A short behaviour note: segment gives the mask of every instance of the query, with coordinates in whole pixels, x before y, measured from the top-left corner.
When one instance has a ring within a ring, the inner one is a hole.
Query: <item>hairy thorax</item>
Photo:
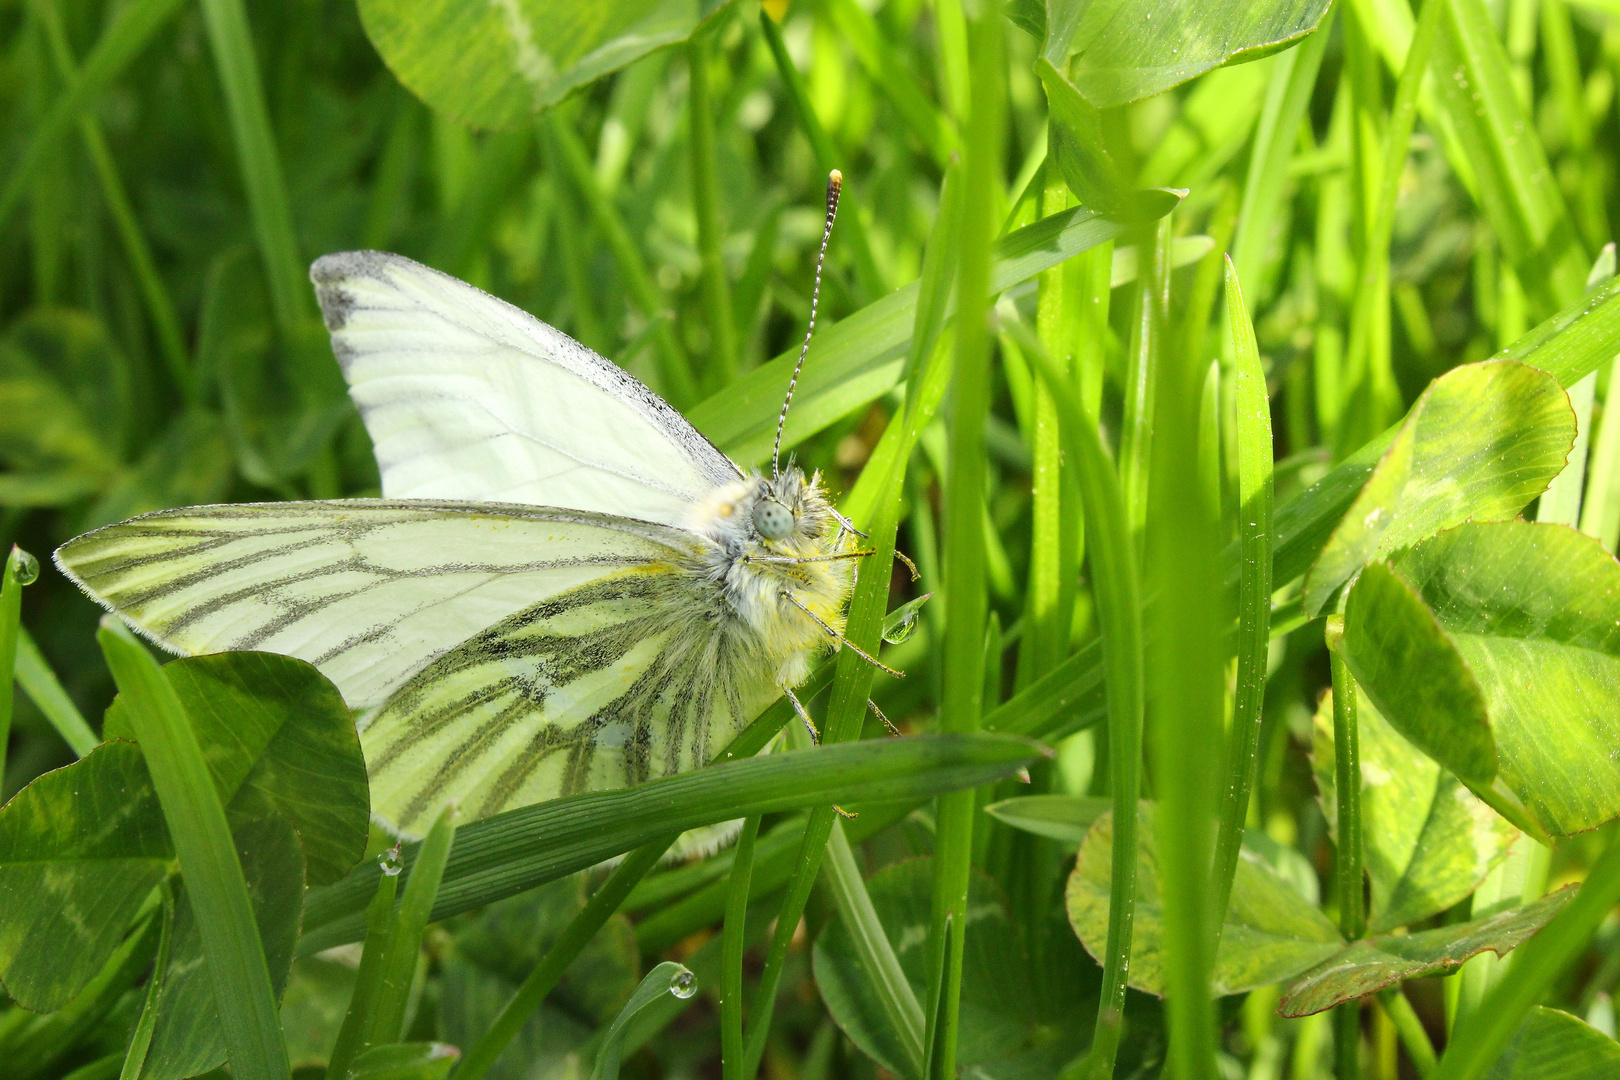
[[[702,555],[707,573],[716,588],[724,633],[744,634],[770,663],[778,686],[794,687],[807,679],[811,660],[833,643],[833,632],[841,632],[853,575],[852,559],[835,556],[850,555],[849,534],[842,526],[816,476],[808,478],[791,464],[776,478],[753,476],[717,488],[688,515],[687,526],[710,541]],[[761,519],[778,527],[779,539],[763,536],[758,524]]]

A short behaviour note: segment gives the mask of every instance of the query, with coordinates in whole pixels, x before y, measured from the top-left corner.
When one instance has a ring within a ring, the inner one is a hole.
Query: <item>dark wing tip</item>
[[[346,282],[363,277],[382,279],[390,266],[411,265],[413,261],[391,253],[368,250],[330,253],[319,258],[311,265],[310,275],[327,329],[332,333],[343,329],[355,305],[355,295],[344,287]]]

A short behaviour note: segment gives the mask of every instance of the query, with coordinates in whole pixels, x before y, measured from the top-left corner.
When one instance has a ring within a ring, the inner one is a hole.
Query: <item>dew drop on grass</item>
[[[20,585],[30,585],[38,579],[40,571],[40,566],[37,558],[33,554],[13,546],[13,571],[15,579]]]
[[[671,979],[670,992],[674,997],[684,1000],[689,999],[696,993],[696,984],[695,975],[688,969],[682,967]]]
[[[396,844],[393,848],[377,857],[382,873],[386,876],[392,877],[400,874],[403,868],[403,861],[401,857],[401,846]]]
[[[923,604],[932,596],[931,592],[908,602],[892,612],[885,618],[882,635],[884,641],[889,644],[898,645],[909,639],[915,631]]]

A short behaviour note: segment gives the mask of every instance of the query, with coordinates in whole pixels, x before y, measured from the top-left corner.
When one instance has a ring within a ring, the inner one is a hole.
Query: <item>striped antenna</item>
[[[814,328],[825,256],[837,211],[842,183],[841,170],[834,169],[830,173],[826,193],[826,211],[824,231],[817,259],[808,328],[801,351],[794,369],[779,417],[773,449],[772,467],[773,479],[779,477],[779,456],[786,420],[798,379],[807,355]]]

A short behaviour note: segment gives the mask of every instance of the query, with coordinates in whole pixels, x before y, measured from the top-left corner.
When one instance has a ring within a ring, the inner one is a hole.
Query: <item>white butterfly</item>
[[[805,680],[814,655],[840,638],[850,577],[847,529],[818,483],[795,467],[746,474],[644,385],[564,334],[480,290],[397,255],[353,251],[318,259],[311,274],[343,373],[376,449],[383,498],[194,507],[149,514],[77,537],[56,551],[56,564],[88,594],[163,647],[184,655],[255,648],[304,658],[333,680],[359,717],[375,816],[402,833],[421,834],[447,799],[460,800],[464,821],[573,792],[629,785],[701,765],[770,701]]]

